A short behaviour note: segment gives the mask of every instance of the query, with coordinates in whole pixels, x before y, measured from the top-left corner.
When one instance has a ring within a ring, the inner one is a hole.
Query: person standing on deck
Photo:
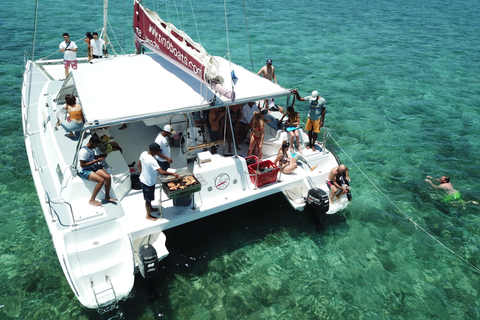
[[[276,85],[277,83],[277,81],[275,73],[275,69],[272,64],[272,59],[267,59],[266,64],[266,65],[261,68],[257,74],[271,81],[273,79]]]
[[[300,96],[297,89],[294,89],[293,92],[296,96],[297,100],[302,101],[308,101],[310,105],[307,122],[305,128],[308,133],[309,143],[306,147],[307,149],[311,148],[313,152],[316,151],[315,146],[317,139],[318,134],[323,126],[324,122],[326,108],[326,104],[325,99],[319,96],[317,91],[313,91],[310,96],[307,96],[303,98]]]
[[[225,111],[221,110],[221,108],[214,108],[209,111],[208,122],[209,120],[209,130],[210,140],[211,142],[215,142],[221,140],[221,133],[222,125],[221,121],[224,117]],[[216,145],[211,147],[212,154],[213,154],[217,153],[217,149]]]
[[[104,40],[99,38],[97,32],[93,32],[93,38],[90,42],[91,48],[92,46],[93,59],[96,59],[103,58],[103,46],[105,45],[105,41]]]
[[[267,59],[266,64],[266,65],[261,68],[257,74],[258,75],[262,76],[262,77],[271,81],[274,80],[275,84],[277,84],[277,81],[275,73],[275,69],[272,64],[272,59]],[[268,99],[264,101],[264,107],[270,110],[270,103]],[[283,107],[281,111],[282,115],[283,113]],[[274,111],[280,111],[278,110],[271,110]],[[272,106],[275,106],[274,102]],[[273,103],[273,98],[272,101]]]
[[[163,131],[158,134],[155,140],[156,143],[160,146],[161,152],[158,156],[155,156],[159,165],[162,169],[166,171],[170,166],[170,164],[174,161],[171,159],[171,155],[169,139],[171,135],[175,133],[171,125],[168,124],[164,126]]]
[[[59,48],[61,52],[64,52],[64,60],[63,60],[65,71],[65,77],[67,77],[69,73],[69,67],[71,66],[73,70],[77,70],[77,60],[76,53],[78,48],[74,41],[70,41],[69,35],[68,33],[64,33],[63,35],[64,41],[60,43]]]
[[[151,142],[149,146],[149,151],[144,151],[140,156],[140,158],[137,164],[140,172],[140,182],[144,196],[146,212],[146,219],[154,221],[158,219],[158,218],[152,216],[150,212],[158,211],[158,208],[153,208],[151,203],[155,198],[154,194],[155,192],[155,185],[157,177],[157,174],[168,175],[173,175],[177,178],[179,178],[178,174],[169,172],[162,169],[155,158],[155,156],[158,156],[161,152],[160,146],[155,142]]]

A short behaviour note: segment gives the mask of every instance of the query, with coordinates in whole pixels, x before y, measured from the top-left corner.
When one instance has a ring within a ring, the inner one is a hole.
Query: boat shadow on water
[[[236,207],[221,213],[164,231],[167,238],[167,244],[170,254],[159,262],[158,268],[160,272],[154,277],[145,279],[140,274],[136,275],[134,289],[129,299],[120,302],[120,308],[127,318],[139,312],[138,304],[148,302],[152,309],[158,314],[168,314],[172,312],[170,305],[171,290],[176,291],[178,282],[187,281],[192,285],[200,279],[212,278],[208,280],[220,282],[238,272],[237,267],[243,263],[250,264],[248,250],[252,247],[265,247],[269,248],[285,246],[300,235],[309,237],[322,247],[326,244],[321,237],[330,228],[334,228],[344,223],[347,218],[342,214],[328,215],[322,220],[323,224],[320,228],[316,225],[310,210],[298,212],[291,209],[286,199],[279,193],[272,196]],[[222,260],[235,257],[229,264],[223,264]]]

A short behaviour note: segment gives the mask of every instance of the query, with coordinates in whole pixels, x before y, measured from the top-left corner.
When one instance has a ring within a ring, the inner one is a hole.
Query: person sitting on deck
[[[285,174],[287,174],[293,172],[298,166],[297,162],[298,156],[296,155],[292,155],[292,154],[289,150],[290,145],[289,141],[285,140],[284,140],[280,149],[279,150],[275,160],[275,164],[281,168],[281,172]]]
[[[288,116],[288,120],[286,122],[286,132],[287,130],[289,137],[290,135],[290,149],[293,153],[293,141],[295,137],[296,139],[297,147],[300,153],[303,153],[300,146],[298,129],[300,124],[300,118],[299,113],[295,111],[293,106],[289,106],[287,109],[287,113],[279,120],[280,124],[286,114]]]
[[[80,149],[78,156],[79,161],[77,166],[78,174],[82,179],[90,181],[97,182],[97,185],[95,186],[88,204],[95,206],[100,206],[103,204],[95,199],[104,184],[105,186],[105,202],[115,202],[116,199],[110,197],[111,181],[111,177],[103,168],[98,165],[98,163],[105,160],[105,155],[95,155],[95,149],[100,145],[100,139],[96,133],[94,133],[87,144]]]
[[[76,97],[70,93],[65,96],[65,107],[58,108],[56,112],[57,120],[56,126],[61,126],[67,132],[66,136],[70,138],[74,138],[79,131],[83,129],[84,123],[84,119],[81,105],[76,102]],[[65,110],[67,113],[67,117],[63,120],[59,119],[65,117]]]
[[[350,181],[348,168],[342,164],[335,167],[330,171],[328,178],[326,182],[327,186],[330,190],[330,197],[329,195],[330,204],[333,204],[334,195],[336,200],[340,201],[340,196],[345,193],[349,192],[350,188],[345,181]],[[337,195],[338,189],[340,191]]]
[[[140,156],[140,158],[137,164],[140,172],[140,181],[144,197],[146,210],[146,219],[154,221],[158,219],[158,218],[151,216],[151,212],[158,211],[158,208],[153,208],[151,203],[155,198],[154,194],[155,192],[155,186],[157,174],[168,175],[173,175],[177,178],[179,178],[178,174],[166,171],[161,168],[155,158],[157,156],[162,152],[158,143],[152,142],[149,146],[149,151],[144,151]]]

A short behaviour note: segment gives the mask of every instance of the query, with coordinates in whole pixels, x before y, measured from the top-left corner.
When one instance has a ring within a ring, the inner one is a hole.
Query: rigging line
[[[461,256],[444,244],[429,232],[416,222],[408,215],[404,212],[373,182],[361,169],[352,159],[339,144],[333,137],[329,132],[329,136],[353,164],[363,175],[372,185],[378,191],[401,213],[404,215],[407,220],[413,223],[415,227],[421,230],[445,249],[452,253],[458,258],[474,269],[475,271],[480,272],[480,268],[475,265],[471,263]]]
[[[225,20],[226,33],[227,43],[227,52],[230,69],[230,71],[232,71],[231,60],[230,50],[229,41],[228,25],[227,10],[227,5],[226,0],[224,0],[224,4]],[[232,80],[232,90],[234,93],[234,83]]]
[[[197,23],[195,13],[193,7],[193,5],[192,0],[190,0],[190,4],[193,18],[194,24],[196,30],[198,41],[198,43],[202,44],[201,43],[200,36]]]
[[[179,21],[179,26],[180,30],[184,30],[184,28],[182,24],[182,20],[180,18],[179,12],[177,6],[176,1],[174,1],[174,5],[178,21]]]
[[[249,45],[249,50],[251,66],[251,71],[254,72],[253,59],[251,45],[248,23],[246,9],[245,0],[243,0],[244,14],[246,27],[248,43]]]

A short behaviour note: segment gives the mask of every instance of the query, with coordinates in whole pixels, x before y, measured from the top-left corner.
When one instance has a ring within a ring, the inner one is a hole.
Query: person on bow
[[[293,92],[296,96],[297,100],[302,101],[308,101],[310,106],[307,118],[307,122],[304,129],[308,132],[309,143],[306,147],[307,149],[311,148],[313,152],[316,151],[315,146],[317,139],[318,133],[320,133],[321,127],[323,127],[324,123],[326,108],[326,104],[325,99],[319,96],[318,91],[312,91],[311,95],[303,98],[300,96],[297,89],[294,89]]]
[[[63,33],[63,35],[64,41],[60,43],[59,47],[60,51],[64,53],[64,60],[63,60],[65,71],[65,79],[68,75],[70,66],[73,70],[77,70],[77,58],[76,53],[78,48],[74,41],[71,41],[68,33]]]
[[[274,80],[275,84],[277,84],[277,81],[275,73],[275,69],[273,65],[272,64],[272,59],[267,59],[266,64],[266,65],[261,68],[257,74],[258,75],[262,76],[262,77],[271,81]]]
[[[92,48],[92,55],[93,59],[96,59],[103,58],[103,48],[105,44],[106,44],[104,40],[99,38],[99,36],[97,32],[93,32],[92,37],[93,35],[93,39],[89,41]]]

